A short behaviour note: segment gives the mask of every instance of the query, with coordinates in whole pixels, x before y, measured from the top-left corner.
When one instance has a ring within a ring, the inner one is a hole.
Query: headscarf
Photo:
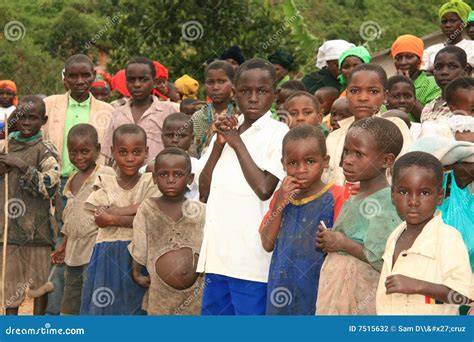
[[[18,97],[16,96],[17,92],[17,88],[15,83],[13,81],[9,80],[0,80],[0,88],[6,88],[11,90],[15,95],[12,101],[12,105],[16,107],[18,104]]]
[[[446,13],[456,13],[460,18],[463,22],[466,22],[468,18],[469,14],[472,10],[470,6],[468,4],[461,0],[450,0],[450,1],[442,5],[439,10],[439,15],[440,21]]]
[[[270,63],[275,64],[281,65],[281,66],[289,71],[293,70],[294,64],[294,57],[288,52],[281,50],[277,50],[276,52],[268,56],[268,59]]]
[[[174,82],[179,92],[183,95],[182,99],[191,98],[197,99],[197,95],[199,87],[199,85],[198,81],[190,77],[189,75],[185,74]]]
[[[327,61],[332,60],[338,60],[339,56],[346,50],[351,47],[355,47],[355,45],[344,40],[330,40],[327,41],[319,47],[317,56],[316,67],[321,69],[327,65]]]
[[[110,75],[107,74],[102,72],[97,72],[96,75],[96,77],[93,83],[92,84],[91,88],[98,87],[104,87],[110,92],[111,89],[110,84]]]
[[[403,35],[398,37],[392,45],[391,49],[391,53],[393,58],[400,53],[411,53],[419,57],[420,61],[421,61],[420,65],[424,64],[423,63],[423,59],[424,45],[423,40],[413,35]]]
[[[471,11],[469,14],[467,21],[469,23],[474,22],[474,11]]]
[[[358,47],[351,47],[347,49],[339,56],[338,61],[338,67],[340,70],[344,61],[347,57],[354,56],[360,58],[363,62],[364,63],[370,63],[371,60],[371,56],[369,52],[365,47],[361,46],[356,46]],[[343,87],[346,86],[346,81],[342,73],[338,76],[340,82]]]
[[[230,48],[224,52],[222,54],[219,59],[222,60],[231,59],[235,60],[240,66],[245,60],[245,58],[240,49],[237,45],[235,45]]]

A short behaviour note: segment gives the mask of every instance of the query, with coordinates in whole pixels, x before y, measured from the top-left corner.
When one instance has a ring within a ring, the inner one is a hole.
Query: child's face
[[[450,53],[442,53],[438,54],[434,62],[434,68],[433,72],[435,80],[439,87],[443,90],[450,81],[457,77],[465,75],[465,70],[454,54]]]
[[[84,172],[94,167],[95,167],[95,163],[100,151],[100,146],[99,144],[95,146],[94,145],[89,137],[85,136],[73,135],[75,136],[70,136],[67,143],[69,158],[72,164],[80,171]]]
[[[0,88],[0,106],[6,108],[10,107],[14,103],[12,103],[15,96],[15,94],[11,89],[7,88]],[[2,120],[4,119],[2,118],[1,118]]]
[[[186,186],[192,182],[193,177],[190,170],[187,167],[186,161],[183,156],[169,154],[159,158],[155,163],[154,180],[164,197],[180,197],[184,195],[186,191]]]
[[[152,74],[150,67],[146,64],[131,64],[127,67],[126,72],[126,82],[127,88],[131,95],[134,100],[142,101],[148,98],[151,94],[153,90],[154,84],[154,77]]]
[[[466,31],[468,35],[471,40],[474,40],[474,23],[470,23],[470,25],[469,23],[466,29]]]
[[[17,116],[16,127],[21,133],[22,138],[28,138],[33,136],[38,133],[41,128],[47,121],[47,116],[41,114],[37,108],[37,106],[29,104],[27,105],[20,104],[16,111],[21,114]]]
[[[386,154],[378,150],[375,139],[370,132],[359,127],[353,127],[348,132],[345,139],[343,154],[343,172],[346,179],[350,182],[364,181],[372,179],[380,175],[388,167],[386,159]]]
[[[322,119],[320,114],[314,106],[314,102],[307,96],[298,96],[292,98],[287,102],[285,106],[291,118],[290,123],[290,129],[301,125],[306,124],[313,126],[320,124]]]
[[[96,74],[95,70],[91,68],[90,64],[84,63],[73,63],[66,68],[64,76],[64,83],[67,89],[71,90],[71,96],[80,98],[84,97],[86,93],[88,93],[95,78]]]
[[[278,64],[273,64],[274,67],[276,72],[277,78],[278,81],[282,80],[288,73],[288,69],[287,69],[282,66]]]
[[[397,71],[402,71],[403,74],[406,75],[410,77],[415,74],[418,70],[420,66],[421,62],[418,56],[412,53],[407,53],[403,52],[398,54],[394,57],[394,64]]]
[[[392,193],[392,201],[396,208],[397,212],[401,218],[411,225],[415,225],[426,224],[433,216],[436,210],[436,206],[441,204],[443,199],[443,193],[442,189],[438,189],[436,182],[436,177],[434,171],[418,166],[413,165],[406,168],[401,169],[396,179],[393,180]]]
[[[167,82],[166,78],[162,77],[156,79],[155,86],[158,91],[162,94],[166,94],[167,86]]]
[[[341,126],[337,123],[340,121],[351,116],[353,116],[352,115],[349,109],[347,100],[345,99],[339,99],[341,100],[336,100],[333,104],[331,111],[330,122],[333,129],[334,130],[341,128],[339,127]]]
[[[449,105],[450,110],[455,114],[462,115],[474,116],[474,88],[464,89],[460,88],[455,91],[452,97],[452,104]]]
[[[245,71],[241,74],[236,86],[236,97],[238,105],[246,120],[256,121],[268,111],[271,107],[275,97],[275,89],[269,71],[261,69],[253,69]]]
[[[229,101],[232,95],[232,84],[227,75],[223,69],[212,69],[207,72],[205,83],[206,94],[211,98],[213,103],[219,104],[224,103]]]
[[[381,106],[386,98],[386,92],[383,85],[380,81],[379,77],[375,72],[362,70],[352,75],[351,81],[347,88],[347,98],[350,110],[356,120],[368,117],[370,117],[379,111]]]
[[[317,188],[321,180],[321,176],[325,168],[328,167],[329,160],[329,156],[323,155],[317,139],[313,138],[294,141],[288,141],[283,148],[283,158],[282,160],[283,166],[288,175],[296,178],[300,183],[303,193],[299,195],[312,194],[313,189]]]
[[[393,85],[388,94],[387,99],[387,109],[398,109],[403,111],[406,113],[411,113],[415,105],[416,100],[415,95],[411,86],[404,82],[400,82]]]
[[[315,94],[315,96],[320,104],[320,112],[324,115],[328,114],[333,103],[334,99],[325,92],[321,92],[317,91]]]
[[[111,148],[113,157],[121,173],[126,176],[131,177],[137,174],[139,169],[144,163],[148,155],[148,148],[145,144],[144,137],[140,134],[123,134],[118,137]]]
[[[284,105],[287,98],[291,95],[292,91],[289,89],[281,88],[277,90],[276,95],[276,104],[277,110],[280,110],[284,109]]]
[[[177,89],[175,85],[171,83],[168,83],[168,96],[172,102],[179,102],[181,99],[180,94]]]
[[[163,143],[165,148],[170,147],[177,147],[182,149],[188,151],[193,141],[194,137],[192,130],[192,123],[185,123],[178,121],[169,121],[163,126],[162,133],[162,137]]]
[[[348,76],[353,68],[361,64],[363,64],[363,62],[359,57],[353,56],[348,56],[343,62],[341,65],[341,70],[340,70],[346,81]]]
[[[108,102],[108,100],[110,92],[107,87],[102,86],[98,86],[97,87],[93,87],[90,91],[94,97],[98,100],[106,102]]]
[[[444,14],[441,19],[441,29],[444,35],[448,38],[459,35],[455,33],[457,33],[461,32],[463,28],[463,22],[460,17],[456,13],[452,12],[447,12],[449,13]]]

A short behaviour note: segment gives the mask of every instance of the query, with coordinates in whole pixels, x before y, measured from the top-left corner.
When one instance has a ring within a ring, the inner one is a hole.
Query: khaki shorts
[[[7,267],[5,277],[6,281],[5,294],[5,302],[4,304],[6,308],[18,308],[24,300],[28,288],[28,297],[36,298],[47,293],[45,284],[47,283],[51,265],[51,247],[37,247],[25,246],[7,245]],[[3,289],[1,274],[3,266],[0,260],[0,296]],[[4,248],[1,245],[0,249]]]

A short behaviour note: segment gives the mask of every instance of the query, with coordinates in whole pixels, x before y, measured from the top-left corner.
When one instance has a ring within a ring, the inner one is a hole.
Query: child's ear
[[[469,76],[470,77],[472,72],[472,68],[470,64],[468,63],[465,68],[465,70],[464,68],[466,76]]]
[[[388,153],[384,155],[383,166],[383,168],[387,169],[391,167],[393,165],[396,158],[396,156],[392,153]]]
[[[145,153],[145,159],[147,159],[149,154],[149,148],[150,147],[146,146]]]
[[[392,183],[391,189],[391,203],[395,206],[394,196],[394,192],[395,190],[393,185]],[[393,182],[393,176],[392,178],[392,182]]]
[[[384,104],[388,103],[387,102],[389,92],[387,88],[385,91],[384,89]]]
[[[451,104],[448,105],[450,111],[453,112],[455,111],[453,110],[457,109]]]
[[[280,160],[282,164],[283,168],[285,172],[287,171],[286,168],[284,161],[284,160],[282,157],[281,160]]]
[[[325,169],[329,167],[330,155],[326,155],[324,158],[323,163],[323,168]]]
[[[437,197],[437,204],[438,206],[441,205],[444,199],[444,188],[440,188],[442,189],[439,189]]]
[[[96,152],[99,153],[100,153],[101,148],[101,144],[99,142],[96,146]]]
[[[45,125],[46,124],[48,120],[48,116],[46,115],[44,115],[42,121],[42,125]]]
[[[191,173],[188,178],[187,184],[190,185],[191,185],[194,179],[195,175],[192,173]]]

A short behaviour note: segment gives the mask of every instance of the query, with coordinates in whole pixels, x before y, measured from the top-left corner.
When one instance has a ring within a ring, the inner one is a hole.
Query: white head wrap
[[[317,56],[316,67],[321,69],[327,65],[326,61],[331,60],[337,60],[342,53],[349,48],[355,47],[355,45],[344,40],[331,40],[327,41],[319,47]]]

